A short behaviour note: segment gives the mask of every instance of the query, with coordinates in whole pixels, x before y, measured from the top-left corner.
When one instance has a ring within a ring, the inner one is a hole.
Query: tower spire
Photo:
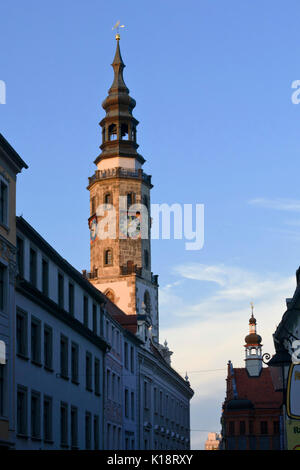
[[[124,81],[123,75],[123,71],[125,67],[125,65],[122,58],[120,48],[120,35],[116,33],[116,39],[117,43],[116,50],[114,58],[113,63],[111,64],[114,70],[114,80],[112,85],[109,91],[109,94],[116,92],[121,92],[122,91],[128,94],[129,94],[129,90],[126,85]]]

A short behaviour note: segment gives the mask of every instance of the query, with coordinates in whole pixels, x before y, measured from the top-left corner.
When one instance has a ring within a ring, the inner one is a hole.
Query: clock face
[[[97,234],[97,223],[95,218],[91,223],[90,230],[90,237],[92,243],[96,238]]]

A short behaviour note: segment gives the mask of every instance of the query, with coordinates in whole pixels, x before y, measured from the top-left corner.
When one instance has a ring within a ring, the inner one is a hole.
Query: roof
[[[262,368],[260,375],[257,377],[250,377],[246,368],[233,368],[233,376],[230,374],[228,378],[229,381],[234,378],[236,386],[237,399],[250,400],[253,404],[255,408],[280,408],[283,398],[281,392],[275,391],[273,385],[269,368]],[[227,396],[227,401],[234,397]]]
[[[10,164],[13,166],[15,172],[17,173],[21,172],[22,168],[28,169],[27,165],[18,154],[0,132],[0,149],[4,155],[8,159]]]

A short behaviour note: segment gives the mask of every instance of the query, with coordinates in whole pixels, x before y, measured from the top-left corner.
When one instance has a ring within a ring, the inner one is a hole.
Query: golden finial
[[[250,302],[252,312],[252,316],[253,316],[254,304],[253,302]]]
[[[123,28],[126,26],[124,25],[120,25],[120,20],[118,20],[114,27],[113,26],[112,30],[117,29],[117,32],[115,36],[116,40],[120,40],[119,28]]]

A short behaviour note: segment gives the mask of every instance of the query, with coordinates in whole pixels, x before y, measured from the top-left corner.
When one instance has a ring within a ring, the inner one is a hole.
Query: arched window
[[[107,204],[112,204],[112,197],[111,193],[106,193],[104,196],[104,203]]]
[[[112,250],[110,249],[106,250],[105,249],[104,256],[104,264],[107,265],[112,265]]]
[[[108,289],[103,293],[113,302],[115,301],[115,295],[113,291],[114,290]]]
[[[108,137],[110,141],[118,139],[117,138],[117,126],[115,124],[111,124],[108,128]]]
[[[150,295],[148,291],[146,290],[144,294],[144,300],[145,310],[149,315],[151,312],[151,306]]]
[[[128,210],[130,206],[135,203],[135,194],[131,192],[132,193],[128,193],[127,196],[127,208]]]
[[[125,123],[121,124],[121,139],[129,140],[128,139],[128,124],[123,124]]]

